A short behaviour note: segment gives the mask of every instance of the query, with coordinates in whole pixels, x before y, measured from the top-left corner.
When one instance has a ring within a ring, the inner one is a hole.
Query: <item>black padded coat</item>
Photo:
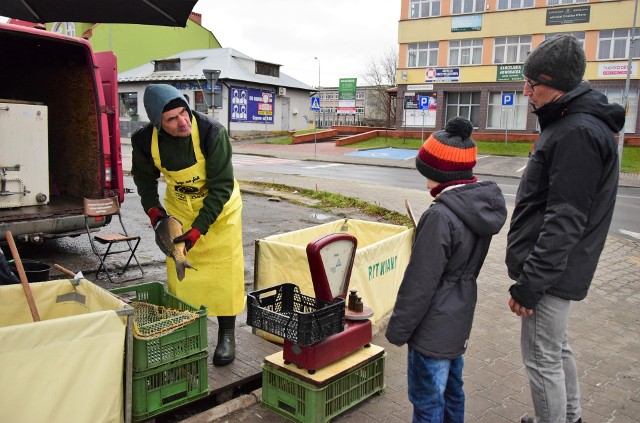
[[[613,213],[618,184],[619,169],[617,148],[614,133],[620,131],[624,124],[624,110],[619,104],[608,104],[607,99],[602,93],[592,90],[588,82],[584,82],[555,102],[548,103],[534,112],[538,116],[541,130],[520,183],[510,225],[506,258],[509,276],[517,281],[510,289],[511,297],[523,306],[532,310],[545,293],[567,300],[581,300],[586,297],[608,232]]]
[[[392,344],[401,345],[407,343],[423,355],[437,359],[458,357],[465,352],[472,325],[477,296],[476,280],[486,256],[493,235],[499,232],[505,222],[507,214],[504,197],[495,182],[485,181],[455,187],[442,192],[427,211],[423,214],[417,226],[410,260],[404,275],[386,332],[386,337]]]

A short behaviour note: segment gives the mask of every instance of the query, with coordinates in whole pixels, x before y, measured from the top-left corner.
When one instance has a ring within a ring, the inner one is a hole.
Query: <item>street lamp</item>
[[[627,115],[629,106],[628,97],[630,86],[630,81],[633,59],[634,44],[637,40],[636,33],[636,18],[638,10],[638,0],[635,1],[635,6],[633,22],[633,27],[631,31],[631,34],[628,53],[628,59],[626,80],[622,98],[622,105],[625,109],[625,116]],[[622,165],[622,157],[624,142],[625,130],[624,126],[619,133],[618,142],[619,170],[621,173]]]
[[[316,57],[313,58],[318,61],[318,91],[320,88],[320,70],[320,60]]]
[[[320,122],[320,111],[317,111],[317,117],[316,121],[314,125],[314,157],[316,157],[317,141],[317,129],[318,125]],[[320,60],[316,57],[313,58],[318,61],[318,82],[317,93],[319,97],[320,85]]]

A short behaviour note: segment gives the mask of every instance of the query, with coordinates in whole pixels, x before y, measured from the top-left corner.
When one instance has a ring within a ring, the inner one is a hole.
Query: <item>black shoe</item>
[[[531,416],[527,415],[529,414],[524,414],[520,419],[520,423],[537,423],[535,417]]]
[[[219,366],[230,364],[235,358],[235,324],[236,316],[218,316],[218,323],[219,325],[217,345],[214,352],[212,363]]]

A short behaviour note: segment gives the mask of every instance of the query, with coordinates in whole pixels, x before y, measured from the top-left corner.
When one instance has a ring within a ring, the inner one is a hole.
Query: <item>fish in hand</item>
[[[154,227],[156,242],[160,249],[165,255],[174,259],[176,265],[176,269],[178,280],[184,280],[186,268],[197,269],[193,268],[186,258],[187,250],[184,242],[174,243],[173,240],[177,237],[183,234],[183,228],[181,222],[173,216],[168,215],[160,220]]]

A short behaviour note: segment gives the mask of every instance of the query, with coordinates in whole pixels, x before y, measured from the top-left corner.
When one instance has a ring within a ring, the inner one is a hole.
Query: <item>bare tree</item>
[[[365,104],[366,115],[365,120],[376,126],[382,126],[386,124],[387,118],[387,114],[390,113],[390,122],[395,122],[395,101],[392,101],[391,107],[389,107],[389,94],[387,90],[396,86],[395,80],[398,63],[398,53],[397,48],[389,48],[389,50],[376,57],[372,57],[368,63],[366,72],[364,76],[365,83],[373,88],[367,92],[366,105]]]

